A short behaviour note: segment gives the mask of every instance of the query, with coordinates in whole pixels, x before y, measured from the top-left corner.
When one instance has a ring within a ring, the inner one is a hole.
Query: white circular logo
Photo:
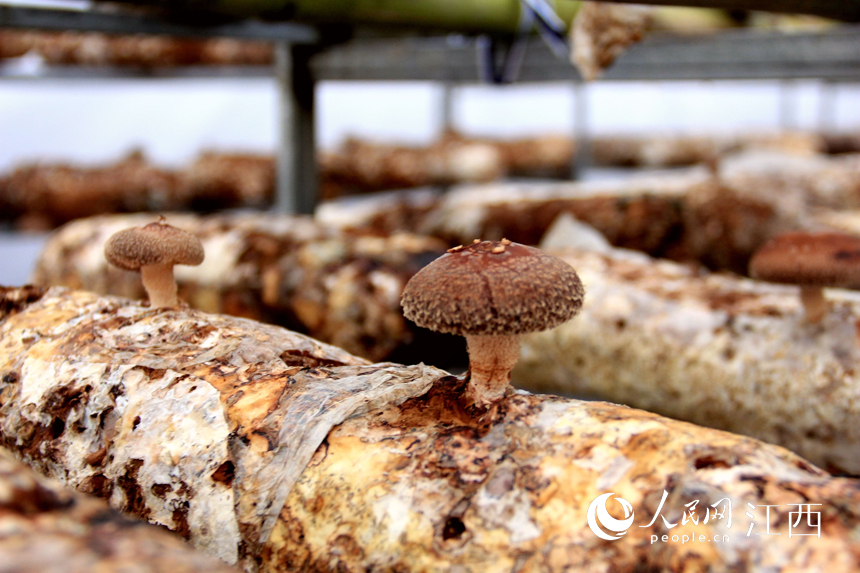
[[[632,524],[634,518],[631,504],[626,500],[620,497],[616,498],[617,502],[623,507],[625,519],[619,520],[612,517],[608,512],[606,508],[606,502],[615,493],[607,493],[601,495],[594,500],[590,505],[587,512],[587,521],[590,528],[598,537],[607,540],[616,540],[626,533]],[[603,529],[608,530],[618,535],[607,534]]]

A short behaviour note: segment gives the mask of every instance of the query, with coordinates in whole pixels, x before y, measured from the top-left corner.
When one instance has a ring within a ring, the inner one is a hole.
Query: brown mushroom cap
[[[162,222],[155,222],[142,227],[129,228],[118,232],[110,237],[105,246],[105,257],[110,264],[126,270],[137,271],[144,266],[164,264],[200,265],[204,259],[204,249],[199,239],[190,233]]]
[[[778,236],[770,240],[757,251],[750,262],[750,274],[754,278],[771,282],[823,287],[860,288],[860,237],[836,233],[815,233],[793,232]]]
[[[463,335],[493,335],[522,334],[552,328],[574,317],[581,307],[584,296],[583,286],[574,269],[565,262],[538,249],[503,240],[499,242],[487,241],[453,249],[418,272],[406,285],[401,300],[405,316],[420,326],[439,332]]]

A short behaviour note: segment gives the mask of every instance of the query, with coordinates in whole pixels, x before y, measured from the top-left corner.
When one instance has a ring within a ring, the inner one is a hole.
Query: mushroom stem
[[[829,305],[824,296],[823,288],[816,286],[802,286],[800,295],[802,304],[804,308],[806,320],[810,323],[814,324],[819,323],[829,310]]]
[[[140,270],[143,285],[149,297],[151,308],[156,308],[174,306],[178,305],[177,290],[177,286],[174,278],[173,269],[173,264],[157,264],[142,266]]]
[[[510,373],[519,358],[520,335],[466,335],[470,362],[469,366],[470,374],[469,384],[466,392],[472,402],[480,406],[485,406],[497,401],[503,396],[510,382]]]

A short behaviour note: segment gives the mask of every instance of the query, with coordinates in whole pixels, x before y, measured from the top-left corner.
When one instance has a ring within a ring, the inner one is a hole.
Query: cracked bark
[[[250,321],[185,309],[150,310],[125,300],[54,288],[35,300],[17,290],[5,291],[0,337],[0,441],[42,472],[105,495],[113,505],[188,534],[193,544],[251,571],[511,571],[619,570],[726,571],[769,567],[786,571],[801,567],[855,572],[860,554],[860,481],[830,476],[782,448],[615,405],[517,393],[481,416],[472,415],[461,406],[463,381],[433,368],[370,363],[295,333]],[[586,513],[591,500],[610,491],[630,502],[637,521],[618,541],[601,541],[587,526]],[[736,523],[730,531],[723,520],[680,524],[685,504],[698,498],[701,509],[727,497],[732,500]],[[821,538],[786,535],[791,503],[820,503]],[[746,536],[745,504],[769,505],[782,536]],[[730,543],[650,543],[653,534],[731,535]],[[677,527],[669,531],[660,519],[647,526],[665,490],[669,495],[662,514]]]

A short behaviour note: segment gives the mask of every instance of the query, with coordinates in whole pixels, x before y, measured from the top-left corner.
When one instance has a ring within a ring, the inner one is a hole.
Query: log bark
[[[193,549],[174,535],[136,519],[130,519],[111,509],[102,501],[67,489],[58,482],[39,476],[0,448],[0,573],[90,573],[96,571],[124,571],[131,573],[237,573],[236,569]]]
[[[180,299],[201,310],[227,313],[295,328],[374,360],[384,359],[397,350],[403,356],[434,343],[439,344],[439,356],[452,352],[452,336],[431,336],[404,320],[399,305],[399,296],[407,280],[424,265],[444,252],[446,245],[437,239],[400,233],[385,237],[371,232],[346,232],[320,225],[307,218],[260,214],[232,215],[204,217],[170,214],[167,221],[201,238],[207,256],[201,267],[175,267]],[[134,298],[145,298],[139,275],[112,267],[105,262],[102,249],[109,236],[124,228],[146,224],[155,220],[153,215],[102,216],[73,222],[56,233],[48,242],[36,266],[32,281],[43,286],[67,286]]]
[[[714,178],[705,168],[694,168],[680,172],[643,175],[619,181],[586,183],[501,183],[457,187],[440,198],[416,202],[378,201],[366,207],[325,205],[318,210],[317,219],[324,224],[373,228],[385,233],[406,227],[443,239],[453,245],[470,243],[475,237],[493,241],[505,238],[525,244],[537,244],[558,216],[566,212],[597,229],[613,245],[645,252],[653,256],[698,263],[711,268],[745,273],[749,258],[758,246],[777,233],[806,227],[806,204],[795,194],[783,194],[780,187],[735,188],[720,178]]]
[[[252,571],[670,571],[797,570],[857,571],[860,552],[860,483],[856,480],[832,477],[779,447],[613,405],[514,392],[485,414],[465,411],[458,400],[464,381],[428,367],[370,363],[288,331],[245,320],[181,309],[151,311],[130,301],[53,288],[45,293],[9,289],[2,296],[0,440],[39,470],[109,499],[112,505],[183,533],[196,545]],[[599,539],[586,523],[589,504],[606,491],[628,500],[635,520],[620,540]],[[790,511],[809,502],[820,521],[820,538]],[[733,524],[709,511],[728,500],[732,502]],[[781,535],[746,535],[751,524]],[[682,536],[715,538],[717,542],[681,543]],[[698,520],[683,519],[693,501],[698,501]]]
[[[514,380],[531,389],[599,397],[681,419],[750,436],[786,447],[832,472],[860,474],[860,377],[856,374],[860,360],[860,296],[850,291],[827,289],[827,297],[834,306],[819,324],[809,324],[804,315],[798,287],[768,284],[723,274],[702,274],[683,266],[617,250],[604,254],[569,250],[556,253],[576,268],[588,292],[580,317],[554,330],[525,336]]]
[[[644,251],[652,256],[699,263],[711,269],[745,274],[751,254],[770,237],[781,232],[815,227],[809,215],[814,208],[857,208],[860,197],[860,155],[847,154],[836,158],[758,151],[739,154],[721,161],[716,173],[703,167],[641,175],[610,182],[562,183],[498,183],[457,187],[437,199],[414,201],[374,201],[362,207],[353,203],[340,207],[336,204],[322,205],[316,218],[324,224],[374,228],[387,233],[406,228],[442,238],[452,244],[469,243],[475,238],[498,240],[504,237],[525,244],[537,244],[552,222],[562,213],[569,213],[601,232],[615,246]]]
[[[598,79],[609,66],[631,45],[640,41],[651,22],[653,9],[645,6],[621,6],[603,2],[588,2],[578,11],[572,25],[570,34],[572,47],[570,59],[586,82]]]
[[[511,140],[499,140],[467,138],[458,133],[448,131],[436,142],[427,147],[420,147],[375,143],[350,138],[335,151],[320,154],[321,198],[329,199],[344,195],[391,189],[401,189],[426,186],[446,186],[458,183],[496,180],[505,177],[547,177],[567,179],[571,173],[575,152],[575,142],[565,137],[552,135]]]
[[[249,65],[265,66],[273,64],[273,51],[270,43],[256,41],[219,38],[211,39],[195,39],[145,35],[116,36],[97,32],[54,32],[27,30],[3,29],[0,33],[0,59],[19,57],[29,53],[39,56],[49,65],[107,66],[126,66],[146,69],[198,65],[242,66]]]
[[[150,165],[139,151],[112,165],[91,167],[41,163],[21,166],[0,180],[0,216],[23,228],[52,228],[76,218],[111,212],[174,210],[213,211],[234,208],[267,206],[274,196],[274,157],[266,155],[204,152],[189,166],[180,170],[169,170]],[[717,183],[729,193],[755,199],[757,195],[803,197],[810,205],[840,208],[859,206],[857,155],[832,159],[816,154],[826,146],[822,137],[816,134],[787,132],[723,137],[654,135],[645,137],[602,137],[590,142],[592,158],[597,165],[664,167],[707,163],[714,166],[728,153],[759,150],[751,159],[728,158]],[[325,200],[348,194],[428,186],[442,186],[515,177],[568,179],[573,165],[575,145],[571,139],[555,136],[505,140],[474,139],[450,132],[428,147],[415,147],[350,140],[334,152],[320,152],[320,196]],[[425,214],[412,210],[399,229],[415,229],[408,221]],[[231,40],[218,40],[226,43],[223,50],[231,51]],[[762,150],[771,152],[771,157],[762,156]],[[0,53],[4,40],[0,31]]]
[[[592,161],[599,166],[660,167],[685,166],[718,161],[723,155],[751,150],[768,150],[806,156],[838,149],[838,145],[828,146],[826,136],[809,132],[782,131],[778,132],[759,132],[733,135],[675,134],[652,134],[640,136],[624,135],[595,137],[590,143]],[[850,141],[842,149],[851,150]]]
[[[176,210],[211,211],[221,209],[266,206],[274,195],[274,157],[204,152],[185,170],[169,170],[155,167],[138,151],[111,165],[92,167],[85,167],[62,164],[33,164],[21,166],[0,181],[0,203],[4,208],[2,219],[14,221],[17,227],[27,229],[50,229],[75,219],[105,213]]]

